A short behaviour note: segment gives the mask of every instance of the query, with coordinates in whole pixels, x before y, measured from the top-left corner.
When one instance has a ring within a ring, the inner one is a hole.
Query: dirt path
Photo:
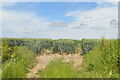
[[[28,78],[39,78],[39,75],[37,74],[39,70],[43,70],[46,66],[46,65],[56,58],[63,58],[63,61],[66,62],[71,62],[71,60],[74,64],[73,63],[73,68],[75,68],[81,64],[83,60],[83,57],[82,56],[78,54],[70,55],[63,55],[55,54],[52,54],[48,55],[40,55],[36,57],[37,64],[31,69],[28,70],[29,72],[27,75]]]

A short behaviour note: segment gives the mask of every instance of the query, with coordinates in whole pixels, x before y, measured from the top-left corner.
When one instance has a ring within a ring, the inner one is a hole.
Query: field
[[[119,78],[120,68],[119,70],[120,63],[120,59],[119,61],[120,52],[119,54],[120,47],[117,39],[105,39],[104,37],[101,39],[84,39],[80,40],[64,39],[55,40],[49,39],[40,39],[20,38],[1,38],[0,41],[0,52],[2,59],[1,58],[2,64],[2,78]]]

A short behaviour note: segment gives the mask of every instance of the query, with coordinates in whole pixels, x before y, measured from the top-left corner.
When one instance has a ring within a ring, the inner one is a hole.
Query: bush
[[[2,62],[4,62],[12,58],[11,57],[11,56],[13,52],[15,49],[15,47],[10,46],[10,43],[8,41],[4,40],[3,42],[2,40],[2,43],[0,47],[0,51],[2,54]]]
[[[118,63],[118,40],[113,40],[101,39],[100,44],[100,45],[95,46],[91,51],[84,55],[84,62],[85,60],[84,65],[85,68],[82,72],[81,70],[80,77],[83,77],[84,76],[84,77],[89,78],[89,77],[94,78],[118,78],[118,74],[119,76],[118,71],[119,68]],[[86,76],[83,75],[88,75]]]
[[[16,49],[11,56],[12,56],[12,58],[4,63],[2,67],[2,77],[5,78],[24,78],[26,73],[27,73],[27,69],[28,69],[32,61],[32,59],[33,61],[35,56],[34,53],[32,51],[24,47],[17,47]]]

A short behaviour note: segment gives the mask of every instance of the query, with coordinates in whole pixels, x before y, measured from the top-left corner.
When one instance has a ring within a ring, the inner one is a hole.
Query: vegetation
[[[54,43],[53,48],[53,52],[56,53],[75,53],[75,51],[77,46],[78,45],[74,43],[76,42],[72,40],[68,40],[63,39],[59,40],[56,40]]]
[[[9,42],[5,40],[6,41],[2,41],[2,43],[0,47],[0,48],[2,55],[2,62],[4,62],[10,59],[11,59],[12,56],[11,56],[15,48],[16,47],[10,46],[10,43]]]
[[[41,54],[42,50],[46,49],[50,49],[54,52],[52,53],[74,53],[76,52],[76,48],[78,47],[82,47],[82,48],[84,52],[85,53],[86,53],[92,49],[93,49],[94,45],[98,43],[97,42],[100,40],[85,40],[87,39],[79,40],[63,39],[56,40],[46,39],[29,39],[25,38],[27,39],[23,38],[3,38],[2,42],[3,41],[4,44],[4,40],[6,42],[8,42],[8,46],[12,47],[19,46],[24,46],[29,48],[35,52],[36,53],[37,53]]]
[[[82,39],[82,45],[81,45],[85,55],[87,53],[94,48],[94,46],[99,44],[100,42],[100,40],[96,39]]]
[[[48,65],[43,71],[39,71],[40,76],[44,78],[76,78],[77,76],[77,74],[75,72],[72,68],[72,67],[71,63],[66,63],[61,61],[61,59],[56,59],[52,61],[48,64]]]
[[[87,53],[89,54],[84,55],[84,58],[85,62],[83,63],[84,67],[83,71],[82,68],[80,72],[80,77],[93,78],[118,78],[119,76],[118,68],[119,69],[118,63],[119,65],[118,60],[120,52],[119,54],[118,49],[118,40],[108,40],[104,38],[102,39],[101,40],[101,44],[96,46],[94,49],[89,52]]]
[[[35,56],[34,53],[32,51],[24,47],[16,47],[16,49],[12,54],[11,56],[13,57],[9,60],[8,60],[3,64],[2,69],[2,77],[5,78],[24,78],[26,75],[28,67],[29,68],[32,61],[32,59],[33,61]]]
[[[109,39],[109,40],[104,38],[102,39],[84,39],[80,40],[62,39],[58,40],[44,39],[37,39],[19,38],[2,38],[0,41],[3,43],[0,43],[0,51],[2,58],[3,65],[2,66],[2,72],[3,78],[22,78],[26,77],[26,74],[28,69],[33,62],[36,55],[41,54],[43,54],[44,51],[48,49],[49,50],[54,54],[58,53],[61,54],[73,54],[78,52],[79,50],[77,49],[81,49],[83,52],[84,61],[82,65],[82,66],[79,67],[79,70],[75,70],[70,66],[73,64],[63,62],[60,60],[54,60],[47,65],[47,66],[43,71],[39,71],[39,75],[40,74],[42,78],[118,78],[120,72],[118,72],[119,67],[120,63],[120,59],[119,58],[120,54],[119,49],[120,51],[120,47],[117,39]]]

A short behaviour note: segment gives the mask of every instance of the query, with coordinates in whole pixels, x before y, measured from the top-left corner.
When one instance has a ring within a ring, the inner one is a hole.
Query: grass
[[[52,61],[46,66],[46,67],[43,71],[39,71],[39,75],[43,78],[73,78],[77,77],[77,75],[73,69],[72,68],[71,63],[66,63],[61,61],[61,59],[56,59]]]
[[[46,66],[44,70],[40,71],[39,72],[40,77],[43,78],[117,78],[119,77],[119,73],[117,72],[119,67],[118,64],[118,54],[120,54],[118,51],[118,45],[117,40],[111,40],[101,39],[101,44],[98,45],[93,49],[86,54],[83,55],[84,59],[84,61],[82,65],[78,70],[74,70],[72,67],[72,63],[61,62],[63,61],[60,59],[56,59],[52,61]],[[9,59],[2,64],[2,78],[25,78],[26,76],[27,70],[32,66],[33,66],[35,54],[29,49],[25,47],[16,47],[16,50],[12,52],[13,53],[9,56],[11,57],[9,61]],[[0,58],[1,60],[1,55]]]
[[[21,78],[25,77],[26,71],[26,70],[23,63],[20,61],[19,62],[15,60],[10,61],[6,62],[6,63],[3,69],[2,77],[5,78]]]
[[[83,63],[84,67],[83,65],[84,68],[79,71],[79,77],[82,78],[106,78],[107,76],[105,75],[109,74],[104,71],[105,66],[103,62],[102,63],[103,56],[102,55],[102,51],[97,47],[95,48],[91,51],[85,55],[84,56],[84,61],[86,62]]]
[[[119,75],[118,70],[119,68],[118,63],[118,53],[119,55],[118,50],[118,45],[117,40],[107,40],[103,41],[105,43],[103,44],[101,43],[100,45],[96,45],[93,50],[89,51],[87,54],[83,55],[84,59],[84,61],[80,69],[75,71],[72,68],[70,63],[64,63],[60,61],[62,60],[55,60],[50,63],[43,71],[39,72],[40,76],[44,78],[119,78],[120,73]]]
[[[108,41],[110,42],[110,46],[108,43],[107,45],[102,47],[103,48],[102,50],[100,45],[97,46],[92,50],[86,54],[84,56],[84,60],[85,62],[83,64],[84,68],[79,71],[79,77],[82,78],[117,78],[119,77],[118,68],[118,64],[117,60],[118,56],[118,52],[117,43],[116,44],[117,40],[115,41]]]
[[[24,47],[16,47],[18,48],[14,51],[16,52],[13,52],[13,56],[12,54],[13,58],[11,60],[7,61],[3,64],[2,71],[2,78],[25,78],[26,77],[27,69],[28,69],[30,64],[31,64],[32,60],[34,60],[35,55],[34,54],[32,51]]]

